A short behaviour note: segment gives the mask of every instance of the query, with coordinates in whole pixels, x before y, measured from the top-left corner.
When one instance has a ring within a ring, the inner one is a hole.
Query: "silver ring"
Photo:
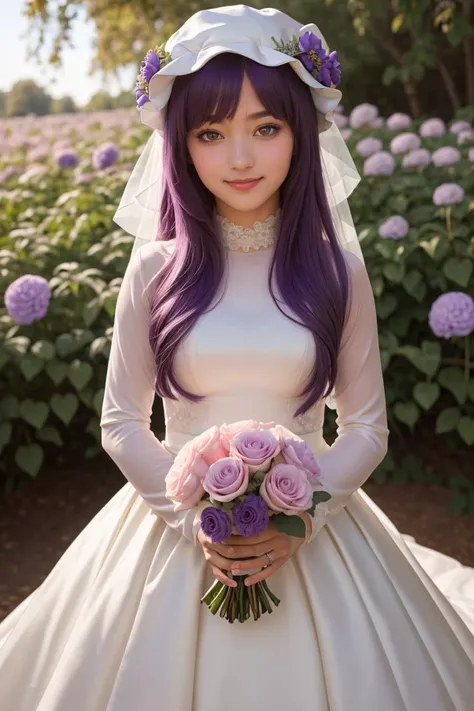
[[[272,565],[274,561],[270,553],[268,552],[264,555],[266,555],[269,562],[269,565]]]

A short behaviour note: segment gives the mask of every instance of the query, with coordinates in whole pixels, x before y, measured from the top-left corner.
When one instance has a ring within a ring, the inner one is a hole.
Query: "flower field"
[[[1,487],[6,490],[14,488],[20,476],[35,477],[48,462],[72,456],[92,458],[100,451],[99,418],[115,303],[133,239],[115,226],[112,218],[125,183],[148,134],[133,111],[122,111],[0,121],[0,427]],[[374,476],[376,480],[432,482],[423,463],[399,445],[414,436],[432,437],[433,448],[460,450],[472,457],[474,433],[474,129],[467,121],[444,122],[436,118],[415,122],[402,113],[381,119],[376,107],[362,103],[346,116],[342,111],[335,116],[364,178],[350,200],[376,299],[392,443],[396,445]],[[470,479],[449,471],[455,511],[474,513],[474,487]]]

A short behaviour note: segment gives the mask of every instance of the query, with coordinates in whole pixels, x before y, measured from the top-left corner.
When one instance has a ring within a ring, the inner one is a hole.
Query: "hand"
[[[204,556],[216,579],[230,587],[236,587],[238,583],[223,572],[230,569],[233,561],[225,557],[229,548],[225,543],[218,544],[212,542],[210,538],[200,528],[197,539],[203,548]]]

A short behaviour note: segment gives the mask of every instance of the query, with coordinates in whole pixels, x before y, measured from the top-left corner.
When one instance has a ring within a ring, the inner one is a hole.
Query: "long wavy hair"
[[[274,302],[283,314],[313,333],[317,357],[300,397],[305,398],[295,413],[295,417],[305,412],[322,397],[326,397],[334,386],[337,373],[337,361],[349,295],[349,276],[332,220],[324,186],[316,112],[309,89],[289,66],[267,67],[236,54],[224,53],[213,59],[197,72],[176,78],[168,106],[164,136],[164,160],[163,193],[157,240],[176,240],[176,248],[159,273],[153,298],[149,336],[157,367],[155,390],[159,396],[175,399],[178,394],[197,403],[205,396],[185,391],[177,381],[173,369],[174,357],[181,342],[204,313],[211,308],[223,285],[226,265],[225,250],[216,227],[214,196],[201,182],[191,162],[186,141],[188,132],[211,120],[219,122],[234,116],[238,106],[244,74],[248,78],[264,107],[276,118],[287,121],[294,135],[294,154],[288,174],[280,190],[280,227],[269,274],[269,289]],[[296,317],[290,315],[280,307],[273,289],[274,280],[282,300]]]

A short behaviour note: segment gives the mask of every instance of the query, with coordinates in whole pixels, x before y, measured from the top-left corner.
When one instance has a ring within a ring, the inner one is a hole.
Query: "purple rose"
[[[232,532],[232,522],[228,514],[224,511],[218,508],[211,506],[207,506],[200,515],[201,527],[205,535],[209,537],[213,543],[221,543],[231,536]]]
[[[309,481],[313,486],[319,484],[321,472],[320,467],[312,450],[304,440],[292,439],[286,439],[281,450],[281,455],[285,463],[293,465],[302,469],[305,473]]]
[[[269,518],[268,506],[264,500],[259,496],[255,494],[249,494],[244,501],[234,505],[232,511],[233,520],[235,529],[240,535],[247,536],[254,536],[259,534],[265,530],[268,524]]]
[[[271,465],[271,461],[280,451],[280,441],[270,430],[247,430],[239,433],[234,436],[230,443],[230,455],[241,459],[244,463],[248,465],[250,474],[259,471],[268,471]]]
[[[312,488],[308,480],[306,473],[299,467],[289,464],[276,464],[266,475],[264,480],[260,488],[260,495],[266,502],[271,510],[278,512],[282,512],[289,515],[305,511],[310,508],[312,501]]]
[[[208,492],[213,500],[224,502],[231,501],[245,492],[248,486],[249,480],[249,468],[240,458],[231,456],[222,458],[211,465],[203,481],[203,489]]]

